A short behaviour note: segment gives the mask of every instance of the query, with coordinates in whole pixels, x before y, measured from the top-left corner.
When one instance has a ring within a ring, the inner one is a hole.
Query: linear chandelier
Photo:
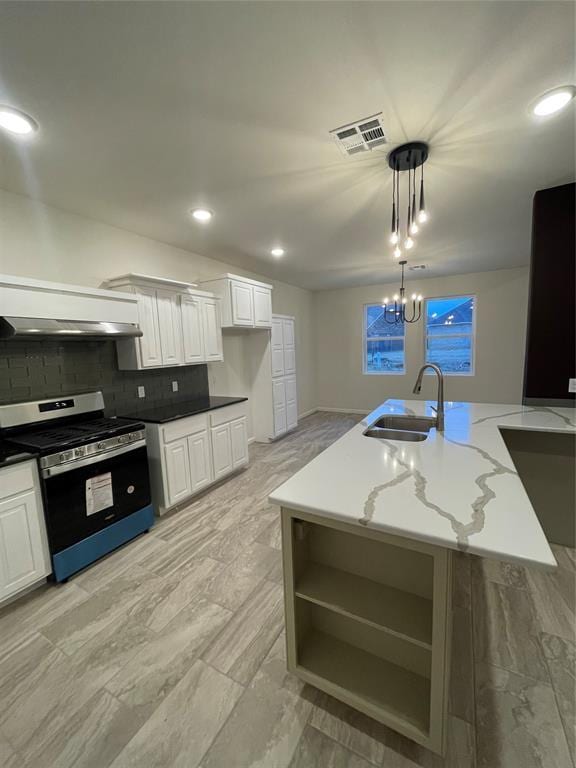
[[[404,272],[407,261],[402,259],[399,263],[402,271],[401,278],[401,285],[399,293],[393,296],[392,303],[386,296],[383,300],[384,319],[387,324],[393,325],[407,323],[414,323],[420,320],[422,312],[422,304],[423,296],[420,294],[412,294],[411,299],[411,307],[409,307],[408,300],[405,295]]]
[[[409,142],[393,149],[388,156],[388,163],[393,172],[392,220],[391,227],[390,243],[395,246],[393,254],[395,258],[400,258],[403,252],[402,247],[409,252],[415,245],[414,236],[418,234],[420,225],[424,224],[428,219],[428,214],[425,206],[424,187],[424,173],[423,168],[428,156],[429,147],[425,142]],[[408,172],[407,213],[405,223],[401,218],[401,174]],[[416,210],[416,168],[420,168],[420,196],[418,212]]]

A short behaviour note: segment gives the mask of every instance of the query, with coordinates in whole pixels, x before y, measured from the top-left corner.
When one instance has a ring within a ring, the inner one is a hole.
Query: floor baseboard
[[[344,414],[349,413],[351,414],[366,415],[372,411],[364,409],[345,408],[341,408],[325,407],[319,406],[315,411],[322,412],[342,413]]]

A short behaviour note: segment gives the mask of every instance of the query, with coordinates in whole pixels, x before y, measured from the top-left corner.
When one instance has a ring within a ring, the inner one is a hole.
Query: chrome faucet
[[[439,431],[444,431],[444,387],[443,374],[441,369],[438,365],[431,363],[427,363],[421,367],[415,384],[413,390],[413,394],[419,394],[421,391],[423,375],[426,369],[429,368],[436,373],[438,380],[437,407],[432,407],[436,414],[436,429]]]

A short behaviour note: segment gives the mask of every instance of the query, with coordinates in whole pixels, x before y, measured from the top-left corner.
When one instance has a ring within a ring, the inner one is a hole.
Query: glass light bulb
[[[398,294],[394,294],[393,298],[395,302],[397,302],[399,298]]]
[[[399,257],[403,254],[402,253],[401,249],[397,246],[394,250],[393,254],[395,258],[401,258]]]
[[[418,220],[420,223],[424,223],[428,221],[428,214],[426,210],[421,210],[418,215]]]
[[[422,301],[422,297],[423,298],[421,294],[418,294],[417,299],[418,301]]]
[[[404,297],[402,300],[402,304],[406,304],[407,303],[407,299]]]
[[[408,236],[405,241],[404,245],[407,250],[409,250],[413,248],[415,243],[412,237]]]
[[[541,98],[533,109],[533,113],[538,116],[546,116],[554,113],[560,110],[570,102],[574,96],[574,92],[570,89],[558,89]]]
[[[384,305],[386,305],[390,302],[389,301],[388,297],[385,297],[383,301]]]
[[[411,298],[413,301],[416,300],[417,296],[415,293],[413,294],[412,294]]]
[[[410,234],[415,235],[418,233],[419,229],[418,225],[414,222],[413,222],[410,227]]]
[[[396,245],[398,242],[398,233],[393,231],[390,237],[390,242],[392,245]]]

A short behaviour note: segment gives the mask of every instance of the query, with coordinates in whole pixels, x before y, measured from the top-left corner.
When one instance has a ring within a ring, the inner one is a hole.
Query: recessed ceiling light
[[[191,211],[191,214],[194,219],[200,222],[206,222],[210,221],[213,216],[212,211],[204,208],[196,208]]]
[[[4,105],[0,105],[0,128],[17,135],[28,135],[37,131],[39,126],[34,119],[25,113],[15,108]]]
[[[283,248],[279,247],[273,247],[271,251],[271,255],[277,258],[281,257],[285,254],[285,250]]]
[[[533,113],[537,116],[547,116],[556,113],[565,107],[574,97],[576,90],[573,86],[563,86],[549,91],[538,99],[533,108]]]

